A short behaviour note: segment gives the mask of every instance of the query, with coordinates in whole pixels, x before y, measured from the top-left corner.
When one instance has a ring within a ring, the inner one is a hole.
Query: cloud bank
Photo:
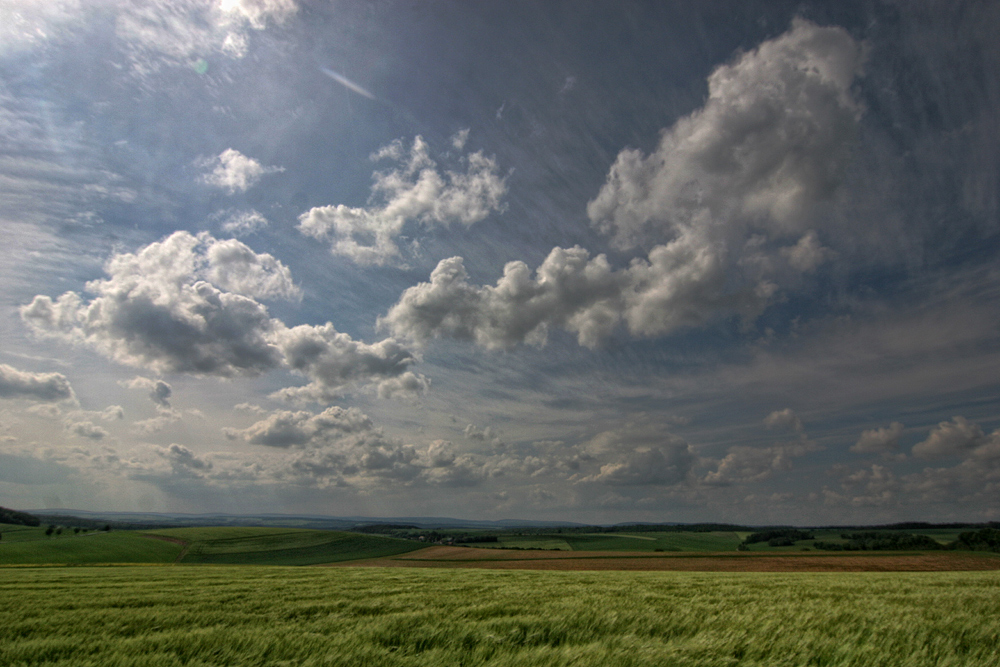
[[[72,291],[56,299],[40,294],[21,309],[22,319],[39,335],[91,347],[116,362],[157,372],[223,377],[252,376],[284,366],[310,379],[308,386],[283,390],[279,395],[287,399],[326,402],[342,395],[348,387],[372,385],[382,397],[413,397],[426,389],[430,382],[408,368],[419,360],[414,353],[391,337],[369,345],[337,331],[332,324],[289,327],[271,316],[259,299],[295,300],[301,295],[287,267],[267,253],[257,253],[236,239],[219,240],[206,233],[176,232],[165,239],[149,244],[135,253],[115,254],[105,266],[109,278],[91,281],[86,288],[95,297],[89,300]],[[165,407],[170,394],[169,384],[138,378],[130,386],[147,389]],[[28,379],[11,376],[11,392],[18,381],[26,392]]]
[[[822,246],[809,214],[839,186],[862,110],[850,89],[863,64],[863,48],[841,28],[825,28],[797,19],[788,32],[718,68],[709,78],[709,97],[704,107],[664,131],[658,150],[646,157],[632,149],[621,151],[600,193],[587,207],[592,222],[624,250],[653,241],[646,258],[634,258],[626,269],[613,270],[604,254],[592,258],[584,248],[555,248],[533,275],[525,262],[509,262],[495,287],[470,285],[460,256],[441,261],[428,281],[408,289],[380,321],[396,335],[422,342],[439,337],[470,340],[490,349],[545,343],[548,328],[560,327],[576,334],[580,345],[595,347],[623,322],[634,336],[655,337],[733,313],[752,320],[772,301],[783,285],[794,285],[800,274],[816,270],[834,252]]]

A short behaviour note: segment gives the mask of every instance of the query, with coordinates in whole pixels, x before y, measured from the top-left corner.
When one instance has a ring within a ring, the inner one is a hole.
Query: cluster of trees
[[[800,540],[809,540],[814,539],[814,535],[810,532],[789,528],[778,528],[753,533],[745,538],[744,543],[748,545],[754,543],[767,542],[769,546],[775,547],[782,546],[792,546],[796,542]]]
[[[414,525],[404,524],[381,523],[379,524],[371,524],[357,525],[351,528],[351,532],[356,532],[368,534],[394,535],[398,533],[408,534],[413,531],[420,531],[419,527]]]
[[[971,531],[961,533],[956,541],[949,545],[952,548],[959,550],[967,550],[1000,552],[1000,530],[993,528],[984,528],[978,531]]]
[[[53,534],[60,535],[64,532],[64,527],[51,524],[49,524],[46,529],[45,534],[48,536],[52,536]],[[76,526],[77,527],[66,527],[65,530],[72,530],[74,534],[79,534],[81,531],[85,533],[92,529],[89,528]],[[105,524],[100,530],[107,532],[111,530],[110,524]]]
[[[2,507],[0,507],[0,523],[6,524],[21,525],[33,527],[38,527],[41,523],[39,518],[30,514]]]
[[[815,548],[828,551],[867,551],[890,550],[937,550],[949,548],[928,536],[897,532],[866,531],[866,532],[840,534],[843,542],[826,542],[818,541],[814,543]]]

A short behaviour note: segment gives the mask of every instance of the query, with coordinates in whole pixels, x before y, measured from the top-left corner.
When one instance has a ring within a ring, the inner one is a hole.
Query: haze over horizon
[[[360,3],[289,0],[0,0],[0,291],[0,505],[110,511],[418,516],[614,523],[631,521],[817,525],[1000,520],[1000,45],[1000,5],[993,3],[802,2]]]

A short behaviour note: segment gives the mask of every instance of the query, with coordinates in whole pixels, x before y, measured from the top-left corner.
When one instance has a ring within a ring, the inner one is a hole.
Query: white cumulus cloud
[[[152,243],[134,253],[118,253],[105,264],[108,278],[91,281],[86,287],[94,297],[89,300],[72,291],[54,299],[41,294],[21,309],[21,317],[37,333],[91,346],[117,362],[158,371],[224,376],[251,375],[273,368],[281,362],[280,354],[269,339],[274,327],[266,309],[255,297],[296,297],[298,292],[286,267],[268,254],[256,254],[237,240],[219,241],[204,233],[197,236],[178,231],[161,241]]]
[[[623,322],[634,336],[652,337],[703,324],[718,316],[735,315],[752,320],[773,301],[783,284],[790,284],[834,256],[811,225],[810,211],[836,189],[848,159],[861,109],[850,90],[863,62],[863,48],[841,28],[825,28],[797,19],[789,31],[717,69],[709,79],[709,98],[704,107],[664,131],[659,148],[646,158],[637,150],[622,150],[597,198],[587,208],[593,223],[624,249],[655,242],[645,258],[634,258],[626,269],[614,270],[604,255],[593,257],[581,247],[554,249],[534,274],[524,262],[509,262],[496,286],[470,285],[460,256],[440,261],[428,282],[409,288],[379,322],[394,333],[423,343],[439,336],[468,340],[492,349],[545,342],[550,327],[561,327],[577,335],[580,345],[595,347]]]
[[[399,139],[371,155],[373,160],[389,159],[401,164],[397,168],[374,172],[370,205],[363,207],[350,207],[343,204],[315,207],[300,216],[298,229],[304,234],[330,243],[332,253],[348,257],[360,264],[383,265],[400,257],[400,250],[396,241],[409,221],[419,222],[429,228],[437,226],[446,227],[454,223],[469,226],[484,219],[493,211],[503,210],[502,199],[506,192],[506,177],[500,176],[496,161],[480,151],[463,156],[464,171],[441,170],[429,154],[429,147],[422,137],[416,136],[408,152]],[[464,138],[460,132],[453,141],[453,146],[464,145]]]
[[[367,344],[335,329],[331,323],[323,325],[300,325],[292,328],[276,325],[272,340],[283,356],[285,363],[290,369],[307,377],[312,381],[303,387],[290,387],[277,392],[280,398],[295,401],[329,402],[341,396],[348,387],[358,384],[367,385],[375,383],[378,394],[385,398],[423,393],[430,386],[427,379],[408,370],[418,359],[411,350],[393,338],[387,338],[372,344]]]
[[[238,192],[245,192],[259,181],[261,177],[267,174],[285,171],[283,167],[264,166],[258,161],[243,154],[235,149],[229,148],[203,164],[213,167],[212,171],[202,177],[207,184],[227,190],[231,194]]]
[[[863,431],[857,442],[849,450],[858,453],[885,453],[894,451],[898,449],[898,440],[904,429],[904,425],[899,422],[893,422],[887,427],[881,427]]]

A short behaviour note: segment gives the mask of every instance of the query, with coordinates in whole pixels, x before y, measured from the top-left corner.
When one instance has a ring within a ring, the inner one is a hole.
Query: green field
[[[16,541],[8,539],[8,533],[4,531],[0,547],[0,564],[6,565],[19,564],[83,564],[106,563],[172,563],[181,552],[182,546],[168,542],[150,539],[134,532],[93,532],[49,537],[44,535],[44,529],[32,529],[37,531],[38,537]]]
[[[60,535],[47,536],[44,528],[2,526],[3,537],[0,541],[0,565],[33,564],[156,563],[199,563],[277,565],[307,565],[395,555],[423,547],[421,543],[378,536],[332,531],[280,528],[249,528],[227,527],[168,529],[149,531],[94,531],[76,534],[66,530]],[[149,536],[167,537],[174,541],[155,539]]]
[[[853,667],[1000,666],[1000,576],[996,573],[870,574],[760,574],[478,571],[205,566],[196,568],[0,568],[0,664],[16,666],[115,667],[238,665],[353,666],[573,666],[608,665],[745,666],[816,665]]]
[[[223,527],[209,528],[170,529],[151,531],[150,534],[180,539],[191,543],[180,562],[185,563],[240,564],[257,565],[308,565],[396,555],[424,547],[422,543],[373,535],[334,531],[280,528],[252,528]]]

